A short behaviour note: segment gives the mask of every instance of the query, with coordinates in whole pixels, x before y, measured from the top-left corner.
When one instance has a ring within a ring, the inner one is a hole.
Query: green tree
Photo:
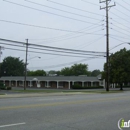
[[[91,76],[99,76],[97,75],[101,74],[100,70],[93,70],[91,74]]]
[[[88,65],[84,64],[75,64],[70,67],[66,67],[61,70],[61,75],[68,76],[72,76],[85,75],[89,74],[88,69]]]
[[[3,62],[1,64],[1,76],[23,76],[24,75],[24,71],[25,65],[22,59],[21,61],[20,58],[17,58],[9,56],[9,57],[4,58]]]
[[[130,50],[126,50],[125,48],[123,49],[122,49],[114,54],[111,54],[110,58],[109,56],[109,69],[110,83],[118,83],[120,86],[120,90],[123,90],[123,83],[128,84],[130,81]],[[103,75],[105,79],[106,77],[106,64],[104,64],[104,71]]]
[[[68,67],[66,67],[62,69],[60,74],[66,76],[71,76],[72,74],[71,73],[71,69]]]
[[[28,71],[27,74],[29,76],[46,76],[46,72],[43,70],[37,70],[35,71]]]
[[[88,65],[84,64],[73,64],[75,65],[71,66],[70,70],[71,68],[71,74],[76,76],[81,75],[87,75],[88,73]]]

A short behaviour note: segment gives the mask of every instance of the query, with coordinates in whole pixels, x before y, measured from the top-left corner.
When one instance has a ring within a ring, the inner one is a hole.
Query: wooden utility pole
[[[2,49],[4,49],[4,48],[0,46],[0,79],[2,75],[1,66],[1,61]]]
[[[100,3],[105,3],[106,5],[106,7],[101,8],[100,6],[100,9],[106,9],[106,64],[107,68],[106,77],[106,91],[109,91],[109,9],[114,6],[115,6],[115,2],[114,5],[109,5],[109,1],[112,1],[110,0],[106,0],[104,1],[100,0]]]
[[[26,90],[26,87],[27,83],[26,85],[27,72],[27,62],[28,50],[28,39],[26,39],[26,51],[25,64],[25,71],[24,84],[24,90]]]

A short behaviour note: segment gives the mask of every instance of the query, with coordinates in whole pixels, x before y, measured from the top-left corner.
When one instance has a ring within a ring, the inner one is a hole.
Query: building
[[[67,89],[71,89],[71,86],[75,84],[78,84],[82,86],[83,87],[96,87],[101,86],[105,87],[105,81],[103,80],[101,80],[101,76],[94,77],[80,76],[37,76],[33,77],[35,76],[29,76],[31,77],[27,77],[26,83],[26,87],[39,88],[52,88],[56,89],[60,88]],[[5,83],[7,86],[16,87],[24,87],[24,77],[15,76],[12,76],[8,77],[2,77],[1,76],[0,81]]]

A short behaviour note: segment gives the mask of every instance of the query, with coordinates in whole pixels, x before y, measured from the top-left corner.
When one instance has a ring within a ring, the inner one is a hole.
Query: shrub
[[[121,86],[124,88],[130,88],[130,86]],[[120,88],[120,86],[115,86],[115,88]]]
[[[72,89],[83,89],[81,85],[77,84],[73,85],[72,84]]]
[[[13,88],[11,87],[6,87],[6,90],[11,90]]]
[[[86,86],[82,87],[81,85],[77,84],[73,85],[72,84],[72,89],[103,89],[105,87],[101,86],[94,86],[90,87]]]
[[[11,87],[3,86],[2,85],[1,90],[11,90],[13,88]]]

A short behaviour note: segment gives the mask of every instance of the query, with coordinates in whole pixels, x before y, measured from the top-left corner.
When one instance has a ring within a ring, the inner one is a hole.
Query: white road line
[[[0,128],[8,127],[21,125],[25,125],[26,123],[24,121],[23,123],[19,123],[13,124],[4,125],[0,126]]]
[[[54,100],[64,100],[68,98],[54,98],[52,99],[36,99],[39,101],[44,101],[51,100],[49,101]]]

